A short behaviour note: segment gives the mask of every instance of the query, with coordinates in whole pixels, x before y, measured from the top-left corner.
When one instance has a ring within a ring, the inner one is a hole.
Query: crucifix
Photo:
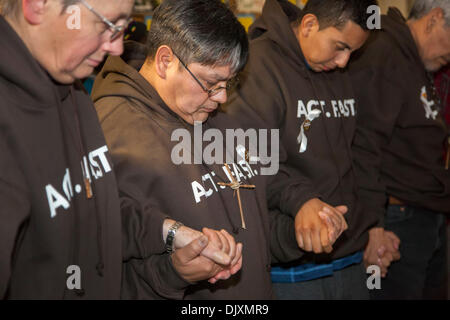
[[[255,185],[245,185],[240,182],[236,181],[238,180],[233,176],[230,168],[229,165],[225,163],[225,167],[232,181],[229,183],[218,182],[218,185],[223,186],[229,187],[234,190],[234,196],[237,194],[238,203],[240,211],[242,228],[245,230],[246,226],[243,212],[241,200],[240,195],[240,188],[251,189],[256,189]]]

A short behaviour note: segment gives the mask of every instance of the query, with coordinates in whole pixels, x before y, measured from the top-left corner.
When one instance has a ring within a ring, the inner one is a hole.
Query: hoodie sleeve
[[[165,243],[162,237],[163,231],[163,221],[169,217],[153,206],[140,202],[133,198],[122,195],[120,200],[121,206],[123,253],[123,260],[127,261],[131,259],[144,259],[154,254],[165,252]]]
[[[272,264],[277,263],[287,263],[301,258],[306,253],[299,248],[296,240],[295,231],[294,219],[290,216],[282,213],[277,210],[270,210],[269,213],[271,236],[270,240],[271,262]]]
[[[134,259],[124,264],[122,294],[123,298],[135,299],[141,297],[160,299],[166,299],[179,300],[183,299],[186,290],[190,284],[182,278],[173,266],[171,257],[167,254],[154,255],[146,259]]]
[[[383,147],[390,143],[396,121],[401,111],[403,98],[401,94],[404,90],[398,89],[403,86],[395,79],[402,79],[399,75],[398,66],[390,62],[389,57],[383,56],[383,64],[369,54],[365,52],[350,67],[351,79],[359,105],[356,130],[352,148],[360,200],[365,207],[366,214],[374,217],[378,222],[377,227],[384,227],[384,219],[387,200],[386,187],[380,179]]]
[[[21,184],[24,180],[23,176],[11,154],[10,150],[4,140],[0,138],[0,150],[2,150],[0,157],[0,204],[1,202],[0,212],[0,299],[4,299],[7,293],[12,270],[14,251],[20,238],[20,231],[30,214],[30,205],[27,192],[25,188],[25,183]]]
[[[148,179],[143,179],[154,164],[148,156],[148,149],[140,147],[139,141],[145,140],[139,130],[126,130],[135,125],[133,116],[128,113],[128,108],[122,107],[128,103],[122,98],[113,97],[99,100],[95,104],[101,124],[111,155],[119,191],[122,224],[123,260],[127,261],[132,258],[139,259],[145,259],[154,254],[160,254],[166,251],[163,236],[163,222],[168,216],[161,211],[150,199],[152,187],[148,183]]]
[[[264,47],[253,49],[249,61],[243,73],[241,84],[238,89],[234,92],[226,109],[230,116],[236,119],[246,129],[252,128],[257,129],[279,130],[281,140],[284,129],[284,118],[286,114],[285,87],[285,79],[276,66],[277,58],[270,57],[270,53]],[[309,180],[292,170],[287,163],[287,153],[279,140],[279,169],[277,174],[273,175],[268,186],[268,199],[271,207],[278,208],[283,212],[294,217],[305,202],[313,198],[320,197]],[[273,150],[269,142],[268,150]]]

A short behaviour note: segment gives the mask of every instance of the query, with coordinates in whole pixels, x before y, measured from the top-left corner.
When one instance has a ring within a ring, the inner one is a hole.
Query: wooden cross
[[[237,194],[238,203],[240,211],[242,228],[245,230],[246,226],[243,212],[241,200],[240,195],[240,188],[251,189],[256,189],[255,185],[245,185],[240,182],[236,181],[238,180],[232,175],[229,165],[225,163],[225,167],[228,172],[230,177],[231,177],[232,182],[228,183],[218,182],[218,185],[223,186],[229,187],[234,190],[234,196]]]

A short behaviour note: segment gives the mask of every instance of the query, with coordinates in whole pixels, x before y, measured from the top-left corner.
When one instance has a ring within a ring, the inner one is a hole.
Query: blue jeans
[[[279,300],[369,300],[369,293],[366,285],[367,275],[363,263],[359,263],[338,271],[334,272],[332,276],[328,276],[313,280],[293,283],[273,283],[274,292]]]
[[[385,229],[394,232],[401,240],[400,249],[401,259],[390,266],[386,278],[381,280],[381,290],[370,290],[371,299],[377,300],[400,299],[447,299],[448,274],[447,251],[446,218],[444,214],[439,213],[421,208],[409,206],[389,205],[385,220]]]

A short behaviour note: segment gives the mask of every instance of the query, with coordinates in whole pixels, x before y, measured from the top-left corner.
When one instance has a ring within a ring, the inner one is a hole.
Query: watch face
[[[174,240],[177,230],[184,225],[180,222],[176,222],[169,228],[166,240],[166,250],[168,253],[172,253],[174,250]]]

